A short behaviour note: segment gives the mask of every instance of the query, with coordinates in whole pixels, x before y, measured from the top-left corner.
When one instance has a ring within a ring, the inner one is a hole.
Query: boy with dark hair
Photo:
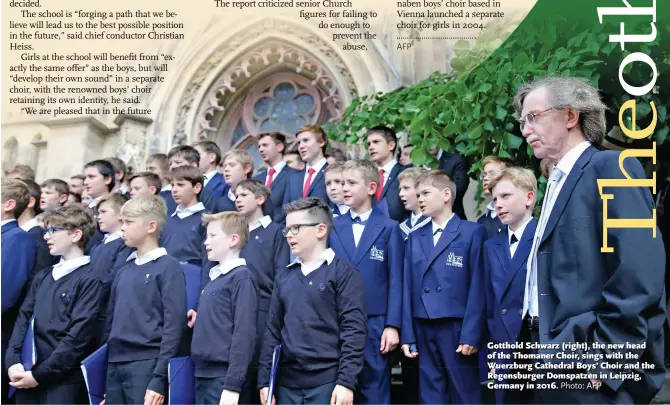
[[[345,152],[338,148],[334,147],[329,147],[326,151],[325,156],[327,160],[329,165],[337,163],[343,163],[347,161],[347,156]]]
[[[134,197],[157,195],[160,191],[162,187],[159,176],[151,172],[141,172],[130,177],[130,198],[136,198]]]
[[[172,194],[175,201],[178,205],[175,211],[168,214],[164,232],[162,234],[160,246],[166,249],[169,254],[180,262],[186,262],[202,267],[206,264],[207,258],[203,243],[206,238],[206,229],[202,224],[202,216],[206,210],[204,204],[198,201],[198,196],[203,188],[203,177],[199,169],[193,166],[181,166],[170,171],[170,176],[172,180]]]
[[[342,177],[343,165],[342,163],[334,163],[333,165],[329,164],[324,170],[326,186],[326,190],[330,203],[331,208],[333,212],[333,217],[336,218],[349,212],[349,207],[344,202],[344,198],[342,192],[344,182]]]
[[[491,192],[489,186],[490,181],[494,178],[499,175],[502,170],[510,166],[512,162],[508,159],[495,156],[486,156],[481,163],[482,171],[480,178],[485,197],[489,201],[485,209],[485,213],[476,221],[487,229],[487,238],[491,238],[501,233],[504,227],[496,212],[495,206],[491,198]]]
[[[5,171],[5,176],[8,178],[22,180],[30,180],[35,181],[36,176],[34,170],[30,166],[22,164],[17,164],[12,168]]]
[[[191,354],[195,365],[196,387],[196,404],[227,404],[248,403],[254,398],[242,396],[254,353],[256,337],[258,294],[252,271],[248,268],[245,259],[240,257],[240,253],[249,239],[249,225],[245,217],[238,213],[226,212],[203,217],[203,223],[207,228],[206,250],[210,260],[218,264],[209,271],[209,280],[204,288],[199,302],[197,315],[190,312],[193,316],[189,326],[194,326]]]
[[[485,304],[483,276],[482,247],[487,233],[482,225],[462,220],[453,212],[452,208],[456,194],[456,186],[450,176],[438,169],[421,174],[417,181],[417,191],[419,204],[424,215],[431,217],[432,221],[409,235],[405,252],[403,306],[403,319],[401,331],[401,343],[405,356],[419,359],[420,404],[453,403],[481,403],[479,381],[477,351],[482,347],[485,328]],[[412,344],[416,344],[418,352],[409,351]]]
[[[328,201],[325,185],[323,170],[328,164],[324,154],[328,144],[327,134],[319,125],[308,125],[299,129],[296,135],[300,156],[307,164],[305,168],[299,172],[292,174],[288,182],[284,197],[284,204],[303,198],[311,196],[321,198],[325,201]]]
[[[259,152],[268,169],[261,172],[253,178],[260,181],[271,190],[271,203],[273,221],[279,224],[284,222],[285,216],[282,205],[286,188],[286,183],[291,174],[295,173],[297,170],[289,166],[283,158],[287,147],[286,142],[286,138],[282,133],[275,132],[260,134],[258,144]]]
[[[283,160],[286,162],[287,166],[297,171],[304,170],[305,164],[301,157],[297,147],[297,143],[288,148],[283,157]]]
[[[170,185],[168,174],[170,169],[167,155],[162,153],[158,153],[152,155],[147,158],[146,163],[146,171],[150,172],[158,176],[161,182],[161,192],[166,187]]]
[[[68,185],[65,181],[58,179],[48,179],[41,184],[41,193],[39,203],[40,210],[45,211],[50,208],[56,208],[64,205],[67,201],[69,193]]]
[[[137,250],[130,256],[126,265],[119,270],[112,285],[106,331],[109,361],[107,370],[106,393],[106,402],[110,404],[147,404],[162,405],[167,392],[168,376],[168,360],[177,355],[186,317],[186,294],[185,277],[177,260],[167,254],[166,250],[158,247],[159,236],[165,223],[166,209],[163,199],[157,196],[135,198],[126,203],[121,210],[123,239],[126,245]]]
[[[376,200],[380,205],[385,203],[387,212],[392,219],[400,223],[410,214],[406,211],[399,196],[399,187],[398,176],[406,167],[399,165],[394,156],[397,145],[397,137],[395,131],[385,126],[376,126],[369,130],[366,136],[370,158],[377,166],[379,178],[377,182],[379,185],[376,196]]]
[[[0,244],[2,256],[1,271],[1,296],[2,306],[1,339],[1,350],[2,364],[5,365],[5,356],[8,345],[21,303],[22,294],[35,265],[35,259],[37,248],[34,237],[20,228],[16,220],[27,207],[30,199],[30,193],[26,184],[19,180],[3,178],[1,186],[2,220]],[[9,383],[6,368],[2,372],[2,383],[6,390]]]
[[[222,160],[223,168],[223,175],[226,182],[226,186],[222,197],[218,200],[221,211],[235,211],[235,188],[238,183],[246,179],[251,178],[254,170],[254,163],[253,158],[248,151],[240,149],[232,149],[225,154]]]
[[[72,205],[49,210],[45,217],[46,232],[44,236],[53,256],[62,256],[63,260],[54,266],[48,267],[35,276],[17,317],[6,358],[5,366],[9,368],[10,385],[17,388],[16,399],[17,403],[59,404],[86,403],[86,388],[80,368],[80,362],[95,349],[95,331],[100,326],[98,321],[101,308],[102,284],[90,271],[90,258],[83,254],[84,247],[95,230],[94,220],[89,210],[82,206]],[[30,371],[25,371],[21,359],[22,348],[26,332],[29,327],[34,316],[34,338],[37,354],[37,362]]]
[[[94,211],[100,198],[104,195],[109,193],[114,189],[116,173],[112,164],[106,160],[95,160],[87,163],[84,167],[84,173],[85,177],[84,184],[86,192],[90,198],[87,206]],[[93,247],[102,241],[104,235],[98,228],[90,239],[85,249],[84,253],[89,254]]]
[[[84,182],[86,177],[82,174],[78,174],[71,176],[70,181],[68,185],[69,189],[70,192],[73,193],[81,195],[84,190]]]
[[[508,342],[515,343],[522,326],[521,312],[523,307],[527,259],[530,254],[537,223],[532,215],[537,189],[537,179],[531,170],[517,167],[510,167],[502,170],[497,176],[490,179],[487,184],[500,219],[505,226],[505,231],[494,237],[488,239],[484,244],[484,274],[487,311],[488,341],[496,343]],[[496,390],[497,403],[503,403],[503,390]],[[505,358],[495,355],[496,363],[508,363]],[[505,373],[509,371],[503,370],[490,370],[491,373]],[[506,352],[511,357],[511,349]]]
[[[249,384],[249,392],[254,394],[247,399],[251,400],[255,399],[258,371],[258,360],[272,294],[274,287],[274,281],[277,275],[285,271],[290,259],[289,248],[282,234],[282,228],[277,224],[273,222],[270,216],[263,213],[265,204],[271,204],[270,191],[260,181],[248,179],[239,183],[235,190],[237,211],[246,217],[249,225],[249,240],[242,251],[241,255],[246,261],[257,283],[259,296],[258,307],[257,342],[252,364],[252,375],[248,376]]]
[[[262,347],[259,374],[260,402],[286,404],[336,404],[351,405],[363,363],[363,353],[366,342],[366,318],[363,280],[360,272],[344,260],[335,257],[335,253],[326,247],[332,224],[332,211],[322,199],[312,197],[298,200],[286,205],[286,227],[283,232],[296,259],[289,267],[276,278]],[[267,401],[273,352],[278,343],[282,345],[275,397]],[[305,328],[305,321],[309,324],[310,328]]]
[[[364,284],[368,337],[364,354],[364,366],[361,381],[360,398],[357,402],[368,404],[391,404],[391,370],[389,355],[399,344],[399,331],[402,319],[402,268],[404,245],[397,222],[389,218],[377,207],[373,208],[373,199],[377,191],[378,172],[373,162],[365,160],[351,160],[343,165],[342,177],[344,181],[343,190],[344,201],[350,208],[349,214],[342,215],[334,221],[334,230],[330,237],[330,246],[337,256],[348,262],[362,273]]]
[[[223,177],[217,168],[222,161],[222,152],[216,143],[211,141],[200,141],[193,144],[193,147],[200,153],[199,167],[204,177],[204,187],[211,192],[214,198],[218,199],[224,196],[224,189],[226,183]]]
[[[400,156],[399,163],[404,166],[408,166],[412,165],[411,154],[412,151],[414,147],[412,144],[407,144],[402,147],[402,148]]]
[[[170,170],[179,167],[186,166],[199,167],[200,155],[196,149],[187,145],[180,145],[171,149],[168,155],[168,159]],[[213,213],[220,212],[221,210],[215,197],[209,190],[203,189],[199,195],[199,199],[208,210]],[[165,199],[168,209],[168,214],[171,214],[178,207],[171,193],[161,193],[161,197]]]
[[[32,278],[38,271],[57,263],[59,259],[51,255],[47,243],[44,239],[44,230],[37,220],[36,216],[40,214],[39,202],[41,198],[41,188],[37,183],[31,180],[25,180],[23,181],[28,187],[30,194],[29,204],[18,219],[19,226],[25,231],[32,235],[35,239],[37,250],[34,269],[32,271],[27,284],[28,286]]]

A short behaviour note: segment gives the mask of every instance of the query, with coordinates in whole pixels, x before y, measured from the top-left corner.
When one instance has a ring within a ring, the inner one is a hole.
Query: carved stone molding
[[[254,24],[251,29],[243,30],[237,35],[223,42],[198,69],[184,91],[177,112],[177,118],[172,143],[174,145],[182,144],[187,141],[189,129],[195,131],[194,138],[203,130],[212,130],[201,112],[210,115],[222,109],[218,104],[218,94],[236,91],[230,82],[241,75],[250,78],[252,74],[249,70],[249,61],[259,61],[261,66],[272,53],[280,52],[288,60],[297,62],[296,72],[309,71],[314,73],[319,77],[318,82],[325,83],[328,88],[335,88],[331,97],[336,97],[338,89],[334,79],[318,60],[326,60],[345,81],[350,98],[356,97],[357,93],[355,82],[345,63],[335,51],[333,47],[339,45],[328,43],[308,31],[296,29],[295,25],[282,21],[267,19]],[[191,108],[198,108],[202,105],[195,99],[197,94],[213,70],[217,68],[227,55],[238,52],[261,35],[271,33],[280,37],[297,38],[303,47],[311,51],[307,52],[282,40],[273,41],[274,49],[264,45],[238,59],[232,67],[225,70],[217,82],[204,100],[193,128],[186,128]],[[280,43],[284,48],[279,48]]]
[[[127,115],[118,115],[114,122],[119,127],[118,132],[120,138],[116,156],[125,161],[127,165],[137,171],[139,167],[144,167],[144,163],[146,158],[147,140],[147,130],[152,121],[150,118],[134,115]]]

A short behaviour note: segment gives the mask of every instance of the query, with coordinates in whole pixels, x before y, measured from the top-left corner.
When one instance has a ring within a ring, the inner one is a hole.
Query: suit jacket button
[[[507,313],[507,309],[502,309],[502,315],[505,315]]]
[[[442,288],[441,290],[441,287],[437,287],[436,290],[438,293],[441,292]]]
[[[426,287],[425,289],[424,287],[424,293],[429,293],[430,292],[430,288]]]

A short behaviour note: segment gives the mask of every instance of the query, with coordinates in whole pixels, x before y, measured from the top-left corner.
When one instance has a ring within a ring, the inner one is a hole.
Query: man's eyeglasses
[[[67,230],[66,228],[58,226],[54,226],[46,229],[45,228],[44,234],[48,234],[51,236],[53,236],[55,232]]]
[[[282,229],[282,235],[286,238],[289,233],[289,232],[293,235],[297,235],[302,227],[308,227],[317,226],[321,224],[319,223],[308,223],[304,224],[296,224],[289,227]]]
[[[537,118],[557,108],[552,107],[545,110],[536,112],[531,112],[525,115],[525,117],[517,120],[519,123],[521,131],[523,131],[526,126],[530,124],[532,126],[535,122]]]

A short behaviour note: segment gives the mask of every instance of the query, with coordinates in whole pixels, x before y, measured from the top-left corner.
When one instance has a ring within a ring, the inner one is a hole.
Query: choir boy
[[[504,158],[500,158],[496,156],[486,156],[481,163],[482,171],[480,178],[485,197],[488,201],[485,212],[476,222],[483,225],[487,231],[487,238],[491,238],[499,234],[503,231],[503,224],[497,214],[494,203],[491,198],[490,183],[492,179],[499,175],[502,170],[511,165],[511,160]]]
[[[130,198],[135,198],[141,196],[146,196],[157,195],[161,192],[162,184],[159,176],[151,172],[141,172],[130,177]]]
[[[180,145],[171,149],[168,154],[169,169],[171,170],[183,166],[192,166],[199,169],[200,156],[199,152],[193,147],[186,145]],[[220,211],[217,200],[214,195],[209,190],[203,189],[199,195],[199,199],[209,211],[213,213]],[[169,215],[175,210],[177,206],[172,195],[165,193],[161,193],[161,195],[166,201]]]
[[[254,170],[254,165],[253,158],[248,151],[239,149],[234,149],[227,152],[222,159],[223,169],[223,175],[226,182],[226,186],[222,197],[218,200],[221,211],[235,211],[235,188],[238,183],[244,180],[251,178]]]
[[[410,215],[407,219],[400,224],[400,228],[404,235],[405,240],[408,238],[410,233],[423,226],[432,220],[428,217],[423,215],[419,206],[415,187],[418,177],[427,170],[419,167],[412,167],[405,170],[398,175],[399,187],[399,195],[403,205]]]
[[[95,230],[95,221],[87,208],[79,205],[72,205],[49,210],[45,216],[46,233],[44,237],[53,256],[61,256],[62,260],[56,265],[44,269],[35,276],[17,317],[7,354],[5,365],[9,370],[10,385],[17,388],[16,402],[20,404],[80,404],[86,402],[86,387],[79,363],[96,349],[96,332],[99,328],[99,314],[101,310],[102,282],[91,273],[90,258],[83,253],[84,247]],[[34,338],[37,354],[37,362],[30,371],[24,370],[21,357],[24,338],[31,322],[34,316]]]
[[[283,159],[286,162],[287,166],[292,168],[297,171],[304,170],[305,164],[300,155],[296,146],[292,146],[294,147],[289,148],[287,152],[284,154]]]
[[[328,202],[323,171],[327,165],[327,161],[324,154],[328,144],[327,134],[319,125],[308,125],[299,129],[296,135],[299,153],[302,159],[306,164],[305,168],[299,172],[292,174],[287,184],[287,188],[284,197],[284,204],[303,198],[312,196],[320,198]]]
[[[39,203],[40,208],[43,212],[51,208],[56,208],[65,205],[68,199],[69,193],[68,184],[62,180],[53,178],[45,181],[41,184],[41,191]]]
[[[22,229],[32,235],[35,239],[37,250],[34,268],[26,285],[30,285],[32,278],[38,271],[57,263],[59,258],[51,255],[47,244],[44,238],[44,229],[40,224],[36,217],[40,212],[41,188],[34,180],[22,180],[27,185],[30,192],[30,197],[28,206],[18,218],[18,224]]]
[[[485,304],[483,276],[482,246],[486,236],[485,228],[481,225],[460,219],[452,210],[457,187],[449,175],[438,169],[421,174],[417,181],[418,202],[423,214],[432,218],[431,222],[410,234],[406,245],[403,291],[403,319],[401,331],[401,343],[405,356],[419,359],[420,404],[481,403],[478,368],[478,358],[475,354],[482,346],[482,336],[485,330]],[[414,343],[419,351],[409,351]]]
[[[82,174],[79,174],[71,176],[70,181],[68,184],[69,190],[72,194],[73,193],[81,195],[84,190],[84,186],[85,176]]]
[[[201,141],[193,144],[193,147],[199,152],[200,156],[199,167],[204,177],[204,187],[212,194],[215,199],[221,198],[224,194],[224,190],[226,183],[222,175],[217,169],[222,159],[222,154],[220,149],[216,143],[211,141]]]
[[[337,256],[348,262],[361,272],[364,281],[368,336],[364,356],[365,361],[361,381],[359,403],[370,404],[390,404],[391,382],[391,371],[389,355],[398,345],[402,308],[402,268],[404,245],[398,223],[390,218],[378,207],[373,208],[373,200],[376,194],[379,175],[375,164],[367,160],[351,160],[343,165],[342,177],[344,181],[343,190],[344,201],[350,208],[349,214],[342,215],[334,221],[333,231],[330,236],[330,246]]]
[[[178,205],[175,211],[168,214],[164,232],[161,238],[161,245],[169,254],[180,262],[186,262],[203,267],[207,260],[203,244],[206,237],[206,229],[202,224],[202,216],[206,211],[205,205],[199,201],[198,196],[203,188],[203,177],[199,170],[192,166],[180,166],[170,171],[172,182],[172,194],[175,201]]]
[[[286,138],[282,133],[274,132],[260,134],[258,144],[259,152],[268,169],[261,172],[253,177],[266,185],[271,190],[271,197],[272,215],[273,221],[279,224],[283,224],[285,220],[285,215],[282,206],[286,189],[286,183],[292,173],[298,172],[297,170],[289,166],[284,159],[284,155],[287,147],[286,142]]]
[[[344,203],[344,199],[342,194],[343,182],[342,176],[343,164],[338,162],[328,165],[324,170],[326,186],[326,190],[334,218],[345,214],[349,211],[349,207]]]
[[[399,196],[399,188],[398,175],[406,168],[399,164],[395,158],[395,153],[397,145],[397,137],[395,131],[385,126],[378,126],[371,129],[367,132],[368,151],[371,159],[377,166],[378,170],[378,178],[377,182],[379,185],[375,197],[377,202],[385,204],[390,218],[400,223],[405,220],[408,214]]]
[[[252,271],[247,267],[247,261],[239,255],[249,239],[249,226],[246,218],[239,213],[227,212],[203,216],[203,222],[207,228],[207,238],[205,244],[209,260],[218,264],[209,271],[209,280],[202,293],[196,313],[190,310],[191,320],[188,325],[194,327],[191,353],[195,366],[196,388],[196,404],[226,404],[251,403],[251,389],[246,389],[247,396],[241,395],[246,385],[257,337],[257,316],[258,294]]]
[[[86,205],[94,211],[100,198],[104,195],[109,193],[114,189],[115,183],[115,173],[113,165],[105,160],[95,160],[87,163],[84,167],[84,173],[85,177],[84,184],[84,190],[89,199]],[[102,241],[104,234],[97,228],[94,234],[90,239],[85,250],[85,254],[89,254],[93,247]]]
[[[5,365],[5,355],[21,303],[22,294],[25,290],[26,284],[35,266],[35,260],[37,249],[34,237],[19,227],[17,219],[28,206],[30,198],[30,193],[26,184],[19,180],[4,178],[1,185],[2,220],[0,244],[1,250],[1,300],[2,304],[1,331],[1,354],[3,366]],[[2,372],[2,383],[5,390],[9,382],[5,368]]]
[[[156,196],[132,198],[121,210],[123,223],[122,230],[124,242],[136,250],[128,259],[127,264],[120,269],[112,285],[106,331],[108,347],[108,361],[106,387],[106,404],[145,404],[162,405],[167,392],[168,374],[168,360],[177,355],[186,319],[186,293],[185,278],[178,261],[167,254],[166,250],[158,245],[159,236],[165,224],[166,208],[163,198]]]
[[[498,176],[490,179],[488,186],[499,217],[505,228],[501,234],[487,240],[484,244],[484,262],[485,284],[489,341],[495,343],[516,342],[522,323],[521,310],[522,312],[526,273],[526,262],[531,250],[537,222],[532,216],[537,188],[536,178],[532,171],[524,168],[513,167],[502,170]],[[503,391],[499,390],[495,392],[497,403],[503,403]],[[504,363],[505,359],[495,356],[495,362]],[[505,370],[491,370],[491,372],[505,373]]]
[[[367,331],[363,279],[360,272],[345,260],[336,257],[333,250],[326,247],[332,224],[332,212],[324,200],[314,197],[298,200],[286,205],[286,226],[283,233],[296,260],[283,272],[277,275],[270,306],[267,325],[262,346],[259,374],[260,402],[266,404],[273,353],[276,345],[282,344],[275,394],[270,402],[280,404],[334,404],[351,405],[363,364],[363,352],[365,347]]]
[[[119,193],[126,196],[129,192],[129,187],[128,183],[129,171],[126,163],[121,159],[117,157],[109,157],[104,160],[109,162],[114,167],[115,175],[115,185],[112,191]]]

